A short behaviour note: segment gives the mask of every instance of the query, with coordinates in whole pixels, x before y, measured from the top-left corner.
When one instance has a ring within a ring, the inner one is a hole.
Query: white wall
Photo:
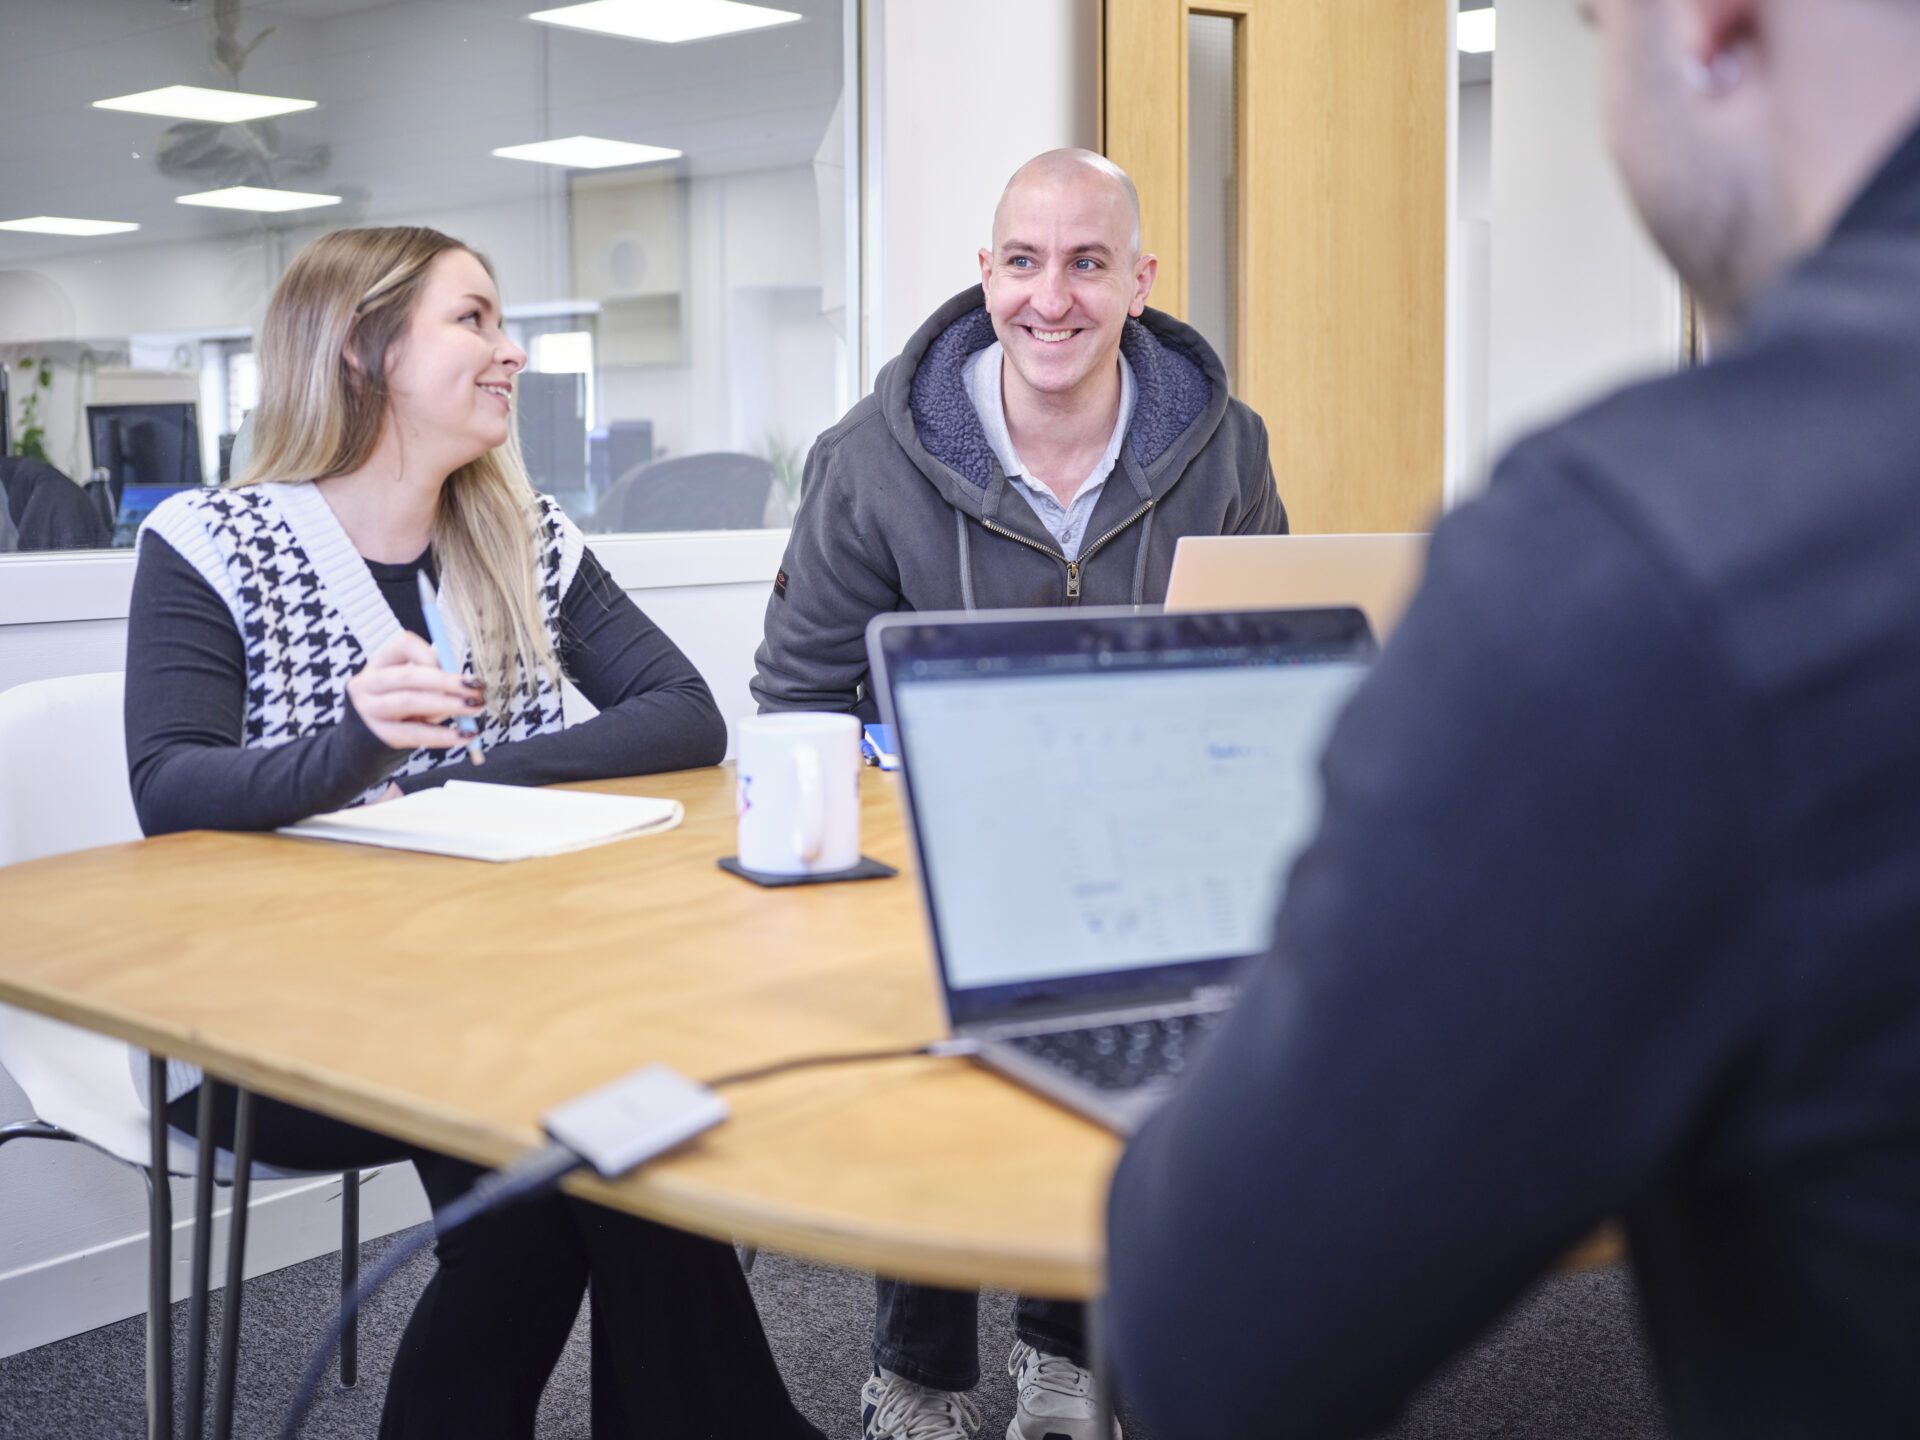
[[[1625,380],[1671,368],[1679,356],[1681,295],[1677,279],[1645,235],[1608,158],[1599,106],[1595,41],[1571,4],[1530,3],[1501,5],[1492,110],[1490,442],[1495,455],[1527,430],[1603,394]]]
[[[973,0],[962,6],[946,0],[882,0],[877,9],[878,53],[884,56],[881,99],[882,193],[881,353],[875,362],[894,356],[934,309],[958,291],[979,281],[977,251],[990,243],[992,212],[1011,172],[1039,152],[1065,146],[1098,148],[1098,0]]]

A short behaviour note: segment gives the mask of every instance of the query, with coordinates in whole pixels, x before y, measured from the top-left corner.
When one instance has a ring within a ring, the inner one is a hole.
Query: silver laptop
[[[1375,652],[1372,634],[1358,609],[1162,614],[1093,609],[884,615],[866,634],[874,688],[901,755],[907,814],[949,1022],[955,1035],[978,1040],[980,1062],[1122,1133],[1130,1133],[1165,1096],[1230,1001],[1236,964],[1265,949],[1290,862],[1316,829],[1320,803],[1317,762],[1329,730]]]

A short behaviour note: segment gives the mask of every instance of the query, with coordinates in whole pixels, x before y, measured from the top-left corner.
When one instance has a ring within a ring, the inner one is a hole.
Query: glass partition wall
[[[515,397],[519,443],[533,479],[591,532],[780,527],[791,515],[806,447],[857,395],[859,370],[847,314],[859,272],[848,217],[855,123],[845,107],[848,0],[780,0],[780,9],[721,0],[608,0],[543,9],[523,0],[7,0],[0,80],[0,355],[7,379],[0,483],[61,501],[62,524],[5,507],[0,549],[130,544],[142,514],[179,485],[218,484],[244,464],[258,383],[252,341],[273,285],[299,247],[325,231],[354,225],[427,224],[463,239],[494,262],[512,335],[530,354]]]

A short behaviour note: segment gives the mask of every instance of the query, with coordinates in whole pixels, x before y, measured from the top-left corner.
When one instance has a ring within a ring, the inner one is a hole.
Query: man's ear
[[[1750,39],[1756,28],[1758,0],[1674,0],[1683,8],[1689,55],[1699,65],[1711,69],[1721,57],[1737,51]]]
[[[1129,314],[1135,317],[1140,316],[1145,308],[1157,275],[1157,256],[1150,253],[1141,257],[1134,268],[1135,291],[1129,306]]]
[[[981,281],[983,288],[990,282],[993,263],[993,255],[991,250],[983,248],[977,252]]]

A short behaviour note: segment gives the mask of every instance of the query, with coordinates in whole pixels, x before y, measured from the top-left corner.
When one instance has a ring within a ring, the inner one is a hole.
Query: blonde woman
[[[261,337],[262,391],[250,464],[234,488],[173,497],[142,526],[129,629],[126,706],[129,759],[137,811],[147,834],[191,828],[267,829],[319,811],[390,797],[471,772],[465,741],[447,722],[474,718],[490,781],[539,784],[717,763],[726,729],[698,672],[610,580],[561,510],[531,489],[510,443],[512,382],[526,357],[505,335],[495,280],[481,256],[427,228],[336,231],[303,249],[277,287]],[[815,1436],[789,1403],[731,1248],[557,1196],[488,1215],[441,1237],[439,1272],[414,1312],[390,1378],[381,1436],[530,1438],[540,1396],[592,1276],[593,1432],[596,1437]],[[412,1157],[437,1210],[472,1184],[474,1167],[264,1099],[256,1109],[260,1158],[300,1168],[334,1169]],[[443,673],[427,640],[416,576],[424,571],[468,658],[461,674]],[[165,1099],[172,1123],[193,1130],[201,1075],[175,1064]],[[563,731],[559,684],[566,674],[601,712]],[[216,1088],[217,1139],[231,1138],[234,1093]]]

